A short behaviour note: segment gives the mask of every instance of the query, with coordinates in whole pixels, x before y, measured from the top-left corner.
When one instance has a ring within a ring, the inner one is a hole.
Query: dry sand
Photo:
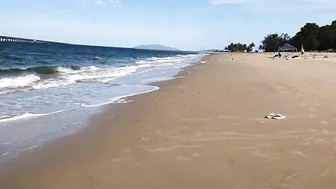
[[[198,64],[182,73],[182,78],[171,81],[160,83],[161,89],[156,92],[129,98],[134,101],[130,103],[110,106],[105,113],[92,119],[92,126],[80,133],[50,143],[40,148],[24,154],[0,168],[0,189],[7,189],[172,189],[214,189],[233,188],[238,189],[299,188],[303,189],[336,188],[336,64],[331,61],[308,60],[274,60],[262,54],[233,54],[223,53],[207,57],[204,64]],[[285,114],[286,120],[269,120],[262,118],[270,112]]]

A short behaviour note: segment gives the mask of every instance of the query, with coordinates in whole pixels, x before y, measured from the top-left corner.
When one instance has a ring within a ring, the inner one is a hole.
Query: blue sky
[[[131,47],[142,44],[162,44],[186,50],[196,50],[218,48],[223,48],[230,42],[259,43],[266,34],[275,32],[280,33],[284,32],[293,35],[307,22],[314,22],[320,25],[330,24],[332,20],[336,20],[336,0],[56,0],[9,0],[1,2],[0,10],[0,35],[6,35],[74,43],[110,46]]]

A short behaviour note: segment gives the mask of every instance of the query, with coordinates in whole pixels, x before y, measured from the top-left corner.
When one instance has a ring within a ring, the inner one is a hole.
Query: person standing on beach
[[[304,54],[304,48],[302,43],[301,50],[301,56],[305,55]]]

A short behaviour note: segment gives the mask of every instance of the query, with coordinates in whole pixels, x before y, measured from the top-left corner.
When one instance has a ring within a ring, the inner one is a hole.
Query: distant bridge
[[[4,36],[0,36],[0,43],[6,42],[6,43],[10,42],[11,43],[50,43],[46,41],[45,41],[30,39],[21,38],[15,37]]]

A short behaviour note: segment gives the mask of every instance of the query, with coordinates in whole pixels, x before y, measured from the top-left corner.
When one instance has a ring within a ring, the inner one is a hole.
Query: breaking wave
[[[28,90],[35,89],[43,89],[73,84],[79,82],[107,82],[117,78],[123,76],[136,72],[137,68],[136,66],[114,67],[103,67],[89,66],[87,67],[78,68],[76,67],[58,67],[51,69],[54,71],[49,70],[49,71],[44,70],[43,73],[58,73],[53,77],[42,78],[44,76],[36,73],[26,74],[28,75],[21,74],[17,76],[9,76],[0,78],[0,94],[5,94],[11,92]],[[36,68],[33,69],[36,70]]]
[[[78,66],[62,67],[44,66],[38,66],[38,67],[20,68],[1,69],[0,70],[0,74],[14,74],[29,73],[33,73],[45,75],[52,74],[56,74],[60,72],[63,69],[78,70],[82,68]]]

